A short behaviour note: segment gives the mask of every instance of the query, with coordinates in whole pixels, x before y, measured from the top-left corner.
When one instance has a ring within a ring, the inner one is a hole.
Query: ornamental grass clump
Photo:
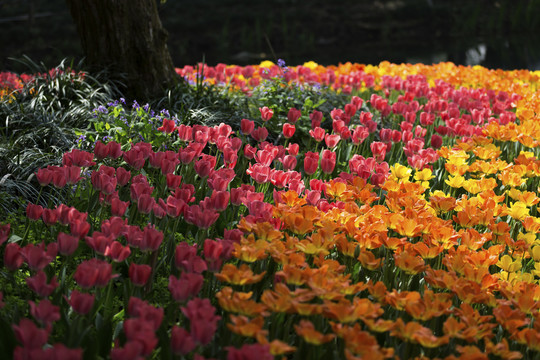
[[[3,257],[1,303],[2,351],[16,358],[107,358],[224,359],[285,358],[296,359],[475,358],[532,359],[537,355],[540,261],[538,202],[539,152],[536,122],[538,74],[459,67],[446,63],[431,66],[382,64],[375,66],[353,64],[325,67],[310,62],[296,67],[268,63],[244,68],[224,65],[177,69],[198,87],[208,83],[229,95],[234,103],[246,96],[247,107],[234,125],[182,123],[182,114],[119,101],[95,108],[92,126],[79,146],[63,153],[62,161],[36,171],[41,190],[17,221],[1,221],[0,252]],[[49,188],[65,194],[60,203],[42,201],[41,196]]]

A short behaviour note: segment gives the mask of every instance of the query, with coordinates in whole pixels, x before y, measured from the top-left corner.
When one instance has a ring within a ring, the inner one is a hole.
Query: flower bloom
[[[287,139],[291,138],[294,135],[295,131],[295,125],[288,123],[284,123],[283,126],[283,136]]]
[[[295,108],[291,108],[288,113],[287,117],[289,122],[293,124],[301,117],[301,111]]]
[[[196,298],[187,302],[187,306],[182,308],[181,309],[184,314],[190,321],[190,331],[191,335],[196,342],[204,346],[210,343],[214,334],[217,329],[217,323],[222,317],[215,315],[215,309],[207,298],[202,299],[200,298]]]
[[[174,354],[181,355],[185,355],[189,353],[195,349],[196,344],[192,337],[187,330],[176,325],[174,325],[171,331],[171,347]]]
[[[79,314],[84,315],[88,314],[93,307],[95,298],[95,294],[89,294],[80,292],[77,290],[73,290],[71,293],[70,299],[66,299],[68,303],[73,309],[73,310]]]
[[[335,167],[336,163],[336,153],[331,151],[327,149],[324,149],[322,153],[321,162],[321,168],[324,173],[328,174],[332,173]]]
[[[105,287],[112,278],[112,265],[105,261],[99,260],[94,258],[81,263],[77,268],[74,277],[75,280],[82,288],[89,289],[93,287]]]
[[[242,119],[241,122],[241,132],[245,135],[250,135],[253,130],[254,130],[255,126],[255,122],[247,119]]]
[[[305,155],[304,162],[304,170],[307,175],[311,175],[315,173],[318,167],[319,158],[319,154],[317,153],[312,152],[308,151]]]
[[[169,278],[169,283],[168,288],[173,298],[177,302],[183,302],[195,296],[199,293],[202,288],[204,279],[203,276],[197,273],[182,272],[179,279],[171,275]]]
[[[139,264],[131,263],[129,269],[129,277],[132,283],[136,286],[145,286],[148,281],[150,277],[152,272],[152,268],[148,265],[144,264]]]
[[[260,114],[261,112],[261,117],[263,121],[267,121],[271,119],[274,113],[273,110],[265,106],[261,108],[259,108]]]

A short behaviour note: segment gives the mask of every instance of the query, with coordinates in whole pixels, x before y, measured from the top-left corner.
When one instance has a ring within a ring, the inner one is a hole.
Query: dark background
[[[169,49],[176,66],[191,65],[204,60],[211,65],[222,63],[244,65],[282,58],[291,66],[312,60],[324,65],[352,62],[376,64],[384,60],[397,63],[433,63],[449,61],[465,65],[479,64],[491,68],[540,70],[540,0],[413,0],[409,1],[389,0],[369,1],[355,0],[313,1],[303,0],[169,0],[158,5],[162,22],[169,33]],[[63,58],[74,58],[77,63],[83,56],[77,33],[64,0],[0,0],[0,69],[20,72],[27,71],[22,65],[7,58],[20,58],[23,54],[50,67],[56,66]]]

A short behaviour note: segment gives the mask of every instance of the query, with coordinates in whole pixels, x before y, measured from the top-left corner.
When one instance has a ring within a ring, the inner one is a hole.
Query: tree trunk
[[[168,33],[162,26],[158,13],[156,0],[66,0],[78,31],[82,46],[86,56],[86,62],[93,70],[108,69],[111,75],[120,74],[126,77],[121,80],[126,86],[125,95],[131,99],[146,100],[160,96],[166,88],[174,84],[178,80],[170,54],[167,47]]]

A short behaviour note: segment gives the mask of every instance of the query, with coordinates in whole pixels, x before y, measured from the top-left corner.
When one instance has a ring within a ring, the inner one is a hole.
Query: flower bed
[[[432,66],[381,64],[377,67],[353,64],[325,67],[310,63],[295,67],[266,63],[256,66],[185,67],[176,71],[197,86],[210,85],[250,102],[253,116],[229,125],[182,124],[166,110],[156,113],[148,107],[117,102],[95,109],[94,131],[82,134],[92,147],[65,152],[61,165],[44,168],[35,174],[40,184],[65,193],[65,202],[44,207],[28,203],[25,221],[1,226],[0,249],[3,256],[1,308],[2,352],[20,359],[47,358],[212,358],[245,359],[283,357],[292,359],[475,358],[534,358],[540,349],[539,305],[540,247],[538,232],[539,121],[538,73],[523,71],[507,72],[442,64]]]

